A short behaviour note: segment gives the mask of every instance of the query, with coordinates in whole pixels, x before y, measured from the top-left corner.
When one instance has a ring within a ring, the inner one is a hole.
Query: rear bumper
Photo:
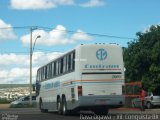
[[[95,106],[95,107],[98,106],[104,106],[110,108],[116,108],[120,107],[124,105],[124,97],[121,95],[105,95],[101,96],[83,96],[79,97],[78,103],[80,103],[77,105],[85,107],[86,105],[86,107]]]
[[[112,108],[118,108],[123,106],[125,102],[124,100],[125,100],[123,95],[99,95],[95,96],[82,96],[78,98],[79,99],[73,102],[68,101],[67,104],[68,109],[71,110],[90,110],[101,107],[109,109]]]

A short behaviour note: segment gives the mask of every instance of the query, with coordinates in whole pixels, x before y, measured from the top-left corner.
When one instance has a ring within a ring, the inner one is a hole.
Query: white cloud
[[[4,70],[0,70],[0,78],[4,78],[4,77],[8,76],[8,71]]]
[[[18,68],[13,68],[9,70],[0,70],[0,75],[2,72],[2,76],[0,76],[0,79],[1,83],[6,84],[11,83],[16,83],[17,84],[22,83],[20,84],[24,83],[22,84],[29,83],[29,69],[25,68],[20,68],[16,67]],[[34,74],[32,75],[35,76],[35,72],[33,71]]]
[[[6,28],[4,29],[0,29],[0,40],[13,40],[17,38],[12,28],[11,29],[12,26],[11,25],[6,23],[1,19],[0,20],[0,28]]]
[[[22,67],[28,67],[30,63],[29,55],[25,54],[27,55],[17,55],[13,53],[11,54],[0,54],[0,68],[4,68],[2,69],[7,68],[8,70],[8,68],[17,66]],[[57,52],[48,53],[38,52],[34,52],[33,56],[32,60],[33,58],[33,65],[36,66],[40,66],[46,63],[46,61],[49,61],[62,54],[63,53]]]
[[[10,6],[12,9],[23,10],[32,10],[47,9],[55,8],[59,6],[69,5],[73,5],[83,7],[95,7],[104,6],[105,4],[104,0],[90,0],[87,2],[80,4],[76,3],[76,0],[10,0]]]
[[[81,30],[76,30],[78,31],[72,34],[74,35],[69,35],[66,28],[65,27],[61,25],[56,25],[58,26],[54,29],[48,32],[47,32],[43,30],[35,30],[33,33],[33,43],[34,41],[39,34],[41,37],[42,38],[38,38],[36,42],[36,46],[37,44],[42,45],[50,46],[59,45],[70,44],[74,43],[78,40],[90,40],[94,38],[88,35],[84,32]],[[22,35],[21,40],[24,45],[28,45],[30,42],[30,34],[28,34],[23,36]]]
[[[0,54],[0,67],[6,67],[10,65],[26,65],[26,60],[30,58],[29,57],[28,55],[23,55],[9,54]]]
[[[76,0],[52,0],[55,4],[60,5],[74,5],[76,3],[74,1]]]
[[[24,10],[30,9],[34,10],[39,9],[44,9],[55,8],[59,5],[72,5],[74,4],[74,0],[10,0],[10,4],[11,8],[15,9],[19,9]]]
[[[87,2],[79,5],[82,7],[95,7],[104,6],[105,4],[104,0],[90,0]]]
[[[94,38],[90,36],[86,33],[81,30],[77,30],[77,32],[72,35],[71,39],[76,40],[92,40]]]
[[[63,54],[64,53],[56,52],[47,53],[39,52],[34,52],[33,59],[33,65],[34,67],[41,66],[54,59],[59,56]],[[28,60],[29,62],[29,59]],[[29,66],[29,63],[28,64]]]
[[[8,83],[25,83],[29,83],[29,63],[30,65],[29,55],[25,55],[7,54],[0,54],[0,80],[1,84]],[[37,71],[38,68],[52,60],[58,56],[63,54],[64,53],[56,52],[48,53],[38,52],[34,52],[33,59],[33,70],[32,68],[33,74],[32,72],[33,78],[33,82],[35,82],[36,75]]]
[[[26,68],[14,68],[10,70],[9,73],[8,77],[16,78],[21,77],[25,77],[29,76],[29,70]]]

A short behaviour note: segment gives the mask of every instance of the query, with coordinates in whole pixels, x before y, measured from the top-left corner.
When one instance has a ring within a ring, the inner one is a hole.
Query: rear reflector
[[[71,95],[72,99],[76,99],[75,98],[74,88],[71,88]]]
[[[82,96],[82,86],[78,86],[78,96]]]

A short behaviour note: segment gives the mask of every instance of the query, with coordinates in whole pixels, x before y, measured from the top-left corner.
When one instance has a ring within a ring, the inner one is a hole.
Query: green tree
[[[137,35],[138,39],[130,42],[128,44],[128,48],[124,48],[124,57],[126,72],[125,70],[126,82],[140,81],[141,79],[143,84],[144,84],[145,88],[151,91],[155,90],[156,88],[160,87],[160,27],[159,25],[153,26],[155,25],[151,26],[149,30],[143,33],[141,32],[139,32],[135,35]]]

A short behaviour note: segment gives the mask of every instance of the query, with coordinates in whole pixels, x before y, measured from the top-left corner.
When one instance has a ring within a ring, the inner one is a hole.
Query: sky
[[[75,48],[78,44],[114,43],[118,44],[123,47],[127,47],[127,43],[137,38],[136,36],[136,32],[145,32],[151,25],[155,25],[160,24],[160,0],[0,0],[0,84],[24,84],[29,83],[29,55],[30,33],[30,29],[33,28],[32,39],[35,44],[33,55],[33,82],[35,82],[36,74],[37,69],[41,66],[45,64],[58,56],[70,50]],[[38,35],[41,38],[37,38]]]

